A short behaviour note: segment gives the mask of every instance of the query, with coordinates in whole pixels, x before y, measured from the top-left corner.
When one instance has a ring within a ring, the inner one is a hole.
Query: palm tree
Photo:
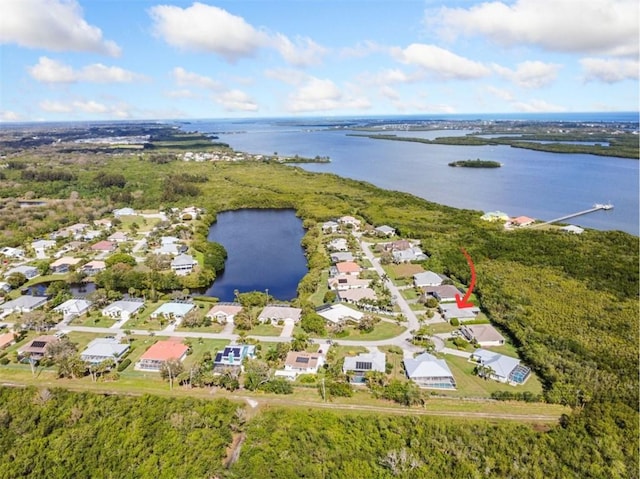
[[[291,342],[291,349],[294,351],[302,351],[306,349],[311,343],[309,336],[305,333],[300,332],[300,333],[295,334]]]

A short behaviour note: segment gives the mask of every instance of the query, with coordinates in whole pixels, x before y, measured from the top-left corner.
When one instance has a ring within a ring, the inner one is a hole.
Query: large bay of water
[[[296,297],[298,283],[307,272],[306,258],[300,243],[305,232],[302,223],[293,210],[255,209],[244,209],[219,213],[216,221],[210,228],[208,239],[223,244],[228,254],[224,271],[207,291],[205,295],[217,297],[223,301],[233,301],[236,288],[240,292],[257,291],[268,292],[269,296],[281,300],[290,300]]]
[[[574,224],[604,230],[622,230],[638,236],[639,222],[639,162],[635,160],[579,154],[557,154],[500,146],[451,146],[380,140],[351,136],[348,130],[327,128],[310,122],[306,124],[266,119],[262,120],[230,120],[194,121],[183,129],[217,134],[222,141],[239,151],[260,154],[299,155],[305,157],[330,156],[330,164],[302,164],[303,168],[311,171],[335,173],[341,176],[366,181],[383,188],[408,192],[431,201],[456,207],[486,211],[501,210],[512,216],[526,215],[545,221],[590,208],[594,203],[613,203],[614,210],[595,212],[569,221]],[[477,158],[501,162],[505,166],[495,169],[450,168],[448,162]],[[468,131],[398,132],[398,135],[427,138],[467,134]]]

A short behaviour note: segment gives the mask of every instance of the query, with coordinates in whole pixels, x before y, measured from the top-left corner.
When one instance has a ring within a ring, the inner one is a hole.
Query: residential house
[[[176,359],[182,361],[186,358],[189,348],[178,339],[160,340],[152,345],[140,358],[135,367],[136,370],[155,372],[159,372],[165,362],[172,359]]]
[[[411,247],[406,249],[393,251],[392,253],[393,261],[396,263],[404,263],[414,261],[424,261],[428,259],[428,255],[424,254],[420,247],[416,246]]]
[[[92,260],[81,267],[80,271],[88,276],[92,276],[106,269],[106,262],[99,260]]]
[[[348,243],[346,239],[344,238],[334,238],[328,243],[327,244],[327,249],[330,251],[340,252],[344,252],[348,251]]]
[[[107,230],[112,228],[113,224],[112,220],[108,218],[106,218],[102,219],[94,220],[94,225],[100,228],[107,229]]]
[[[330,254],[330,259],[332,263],[344,262],[353,261],[354,257],[352,253],[347,251],[343,252],[334,252]]]
[[[182,320],[187,313],[196,307],[196,305],[192,303],[182,302],[167,302],[162,305],[153,312],[151,313],[150,317],[155,319],[161,316],[166,319],[170,320],[173,319],[178,320]]]
[[[535,219],[525,216],[517,216],[519,217],[512,218],[509,222],[511,226],[522,227],[528,226],[534,223]]]
[[[6,272],[4,276],[5,278],[15,273],[19,273],[24,275],[26,279],[31,279],[39,275],[38,267],[22,265],[10,269]]]
[[[131,216],[136,215],[136,211],[132,208],[126,207],[125,208],[117,209],[113,211],[113,214],[115,218],[119,218],[123,216]]]
[[[0,282],[0,295],[2,295],[2,293],[7,293],[11,291],[12,289],[11,285],[9,283],[5,282]]]
[[[22,249],[10,247],[5,247],[1,249],[0,248],[0,253],[5,256],[7,257],[14,258],[24,258],[26,252]]]
[[[367,279],[360,279],[354,275],[340,274],[328,279],[327,283],[329,288],[330,289],[343,291],[348,289],[363,288],[368,287],[371,281]]]
[[[505,222],[509,221],[509,217],[506,213],[499,211],[494,211],[492,212],[487,212],[483,215],[481,217],[482,220],[492,222],[499,222],[497,221]]]
[[[353,275],[358,276],[362,269],[356,262],[352,261],[345,261],[337,263],[330,268],[330,276],[345,275]]]
[[[584,231],[584,229],[578,226],[574,225],[568,225],[566,226],[561,228],[562,231],[571,233],[576,234],[582,234]]]
[[[475,319],[480,311],[479,307],[459,308],[457,303],[441,303],[438,308],[445,320],[450,321],[455,318],[461,322],[470,320]]]
[[[338,291],[337,295],[340,301],[343,301],[348,303],[357,304],[364,300],[371,301],[377,301],[377,296],[374,290],[370,288],[366,287],[362,288],[350,289],[342,291]]]
[[[79,258],[68,257],[66,256],[61,258],[60,258],[50,264],[50,268],[53,273],[63,274],[68,272],[79,263],[83,260]]]
[[[212,307],[209,311],[206,316],[219,323],[224,324],[233,322],[235,315],[242,311],[242,306],[236,303],[218,303]]]
[[[393,236],[396,234],[396,230],[393,228],[387,225],[384,225],[374,228],[375,233],[380,236],[389,237]]]
[[[295,375],[304,374],[317,374],[319,368],[323,366],[325,362],[325,358],[322,354],[305,352],[289,351],[285,360],[284,370]]]
[[[455,286],[451,285],[441,285],[439,286],[428,286],[423,289],[425,295],[434,297],[436,299],[440,302],[452,302],[456,301],[456,295],[460,295],[462,297],[463,295]]]
[[[198,264],[191,255],[185,254],[181,254],[172,260],[170,267],[177,275],[186,275],[191,273],[196,265]]]
[[[322,229],[323,233],[327,234],[336,233],[339,231],[340,225],[335,221],[327,221],[322,224]]]
[[[91,246],[91,250],[99,252],[114,252],[117,246],[114,242],[103,240],[96,243]]]
[[[343,216],[337,220],[338,223],[345,226],[350,227],[354,230],[358,230],[359,229],[361,225],[361,221],[352,216]]]
[[[144,302],[141,300],[120,300],[114,302],[102,309],[101,314],[104,316],[119,320],[130,320],[138,311],[144,307]]]
[[[110,235],[107,239],[109,241],[117,243],[120,243],[128,241],[128,234],[124,232],[120,231],[117,231]]]
[[[98,238],[102,236],[103,232],[99,230],[92,229],[90,230],[86,230],[80,235],[76,237],[85,241],[91,241]]]
[[[156,248],[152,251],[154,254],[167,255],[174,256],[174,257],[184,253],[188,250],[188,247],[185,245],[177,243],[162,243],[160,247]]]
[[[375,371],[386,373],[386,354],[379,352],[374,352],[372,353],[361,353],[354,357],[348,356],[344,358],[343,369],[343,373],[347,375],[350,379],[350,382],[354,384],[364,384],[366,372]]]
[[[202,210],[201,209],[194,206],[190,206],[192,207],[187,207],[182,210],[180,214],[180,219],[184,221],[185,221],[198,218]]]
[[[115,338],[96,338],[87,345],[86,349],[81,352],[80,357],[84,362],[94,365],[100,364],[102,362],[110,359],[117,363],[118,363],[123,355],[130,349],[130,345],[128,343],[122,344]]]
[[[44,257],[46,251],[56,246],[57,242],[53,240],[40,240],[32,241],[31,246],[35,252],[37,257]]]
[[[316,308],[316,313],[328,321],[334,324],[340,324],[348,321],[359,322],[365,314],[343,304],[334,304],[332,305],[325,305],[317,309]]]
[[[302,309],[293,307],[285,306],[272,305],[270,306],[266,306],[261,312],[258,318],[258,321],[263,323],[268,322],[274,322],[276,323],[281,320],[286,321],[288,320],[297,323],[301,318]]]
[[[408,249],[414,246],[411,242],[405,239],[394,241],[386,243],[381,243],[376,246],[376,250],[388,251],[389,252],[400,251]]]
[[[409,358],[404,359],[404,364],[407,377],[413,381],[421,388],[438,389],[456,389],[456,382],[445,360],[436,358],[435,356],[425,352],[413,359]]]
[[[225,347],[223,351],[216,353],[214,360],[214,371],[218,372],[230,369],[241,370],[242,368],[242,363],[245,358],[255,358],[255,345],[246,345],[230,344]]]
[[[463,336],[470,342],[474,342],[483,347],[498,346],[505,344],[505,339],[491,324],[479,324],[477,325],[463,325],[460,329]]]
[[[0,334],[0,350],[2,350],[6,348],[15,343],[15,336],[13,332],[6,332],[8,333]]]
[[[478,364],[478,375],[513,385],[522,384],[526,382],[530,375],[530,369],[520,364],[518,359],[507,356],[483,349],[477,349],[471,355],[469,360]]]
[[[419,288],[433,286],[441,286],[444,280],[443,277],[436,273],[431,271],[427,271],[419,273],[413,275],[414,285]]]
[[[69,299],[53,309],[54,312],[62,313],[64,318],[80,316],[88,312],[91,306],[92,302],[84,299]]]
[[[53,335],[44,335],[35,338],[31,341],[19,349],[18,350],[18,357],[22,359],[31,359],[36,361],[45,357],[46,353],[46,348],[48,344],[58,342],[59,338]]]
[[[43,306],[49,299],[45,296],[36,296],[22,295],[17,298],[7,302],[0,304],[0,310],[8,313],[21,312],[25,313],[33,311]]]

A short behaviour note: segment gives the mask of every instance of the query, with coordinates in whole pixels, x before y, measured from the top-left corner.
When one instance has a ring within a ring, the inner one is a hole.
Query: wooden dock
[[[609,204],[595,204],[592,208],[574,213],[567,215],[548,221],[541,223],[537,223],[530,226],[535,227],[542,226],[564,221],[565,220],[579,216],[585,215],[596,211],[603,210],[608,210],[613,209],[613,205]]]

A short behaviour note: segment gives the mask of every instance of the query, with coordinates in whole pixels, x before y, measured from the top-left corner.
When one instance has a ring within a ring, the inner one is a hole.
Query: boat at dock
[[[606,204],[600,204],[598,203],[593,205],[594,208],[599,209],[605,210],[609,210],[614,208],[613,204],[608,203]]]

